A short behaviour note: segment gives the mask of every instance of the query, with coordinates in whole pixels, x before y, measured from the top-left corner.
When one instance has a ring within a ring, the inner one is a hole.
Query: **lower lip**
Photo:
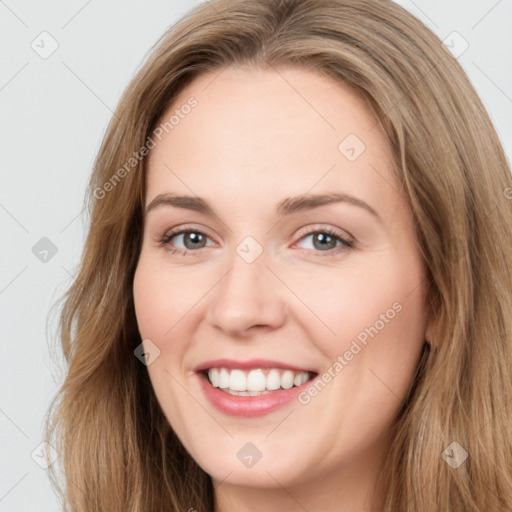
[[[312,379],[302,385],[285,390],[273,391],[267,394],[256,396],[242,396],[232,395],[212,386],[206,376],[202,373],[198,373],[201,387],[208,400],[220,411],[226,414],[234,416],[254,417],[268,414],[277,409],[291,402],[311,383]]]

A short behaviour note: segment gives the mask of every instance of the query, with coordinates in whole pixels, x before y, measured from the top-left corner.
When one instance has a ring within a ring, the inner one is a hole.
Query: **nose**
[[[230,269],[218,283],[212,291],[206,316],[206,320],[216,329],[222,331],[228,336],[240,338],[248,337],[258,330],[272,330],[283,325],[286,317],[285,293],[283,285],[272,271],[267,268],[268,262],[264,252],[254,261],[249,263],[236,253],[230,261],[231,265]]]

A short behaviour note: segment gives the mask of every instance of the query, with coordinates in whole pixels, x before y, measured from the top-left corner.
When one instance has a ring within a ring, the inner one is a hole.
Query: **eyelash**
[[[325,251],[321,251],[313,250],[315,257],[331,256],[341,251],[345,251],[354,248],[354,242],[345,239],[332,229],[326,228],[309,231],[300,237],[300,240],[308,236],[320,233],[327,235],[341,242],[342,245]],[[210,238],[205,232],[199,229],[190,229],[181,229],[167,233],[159,241],[160,246],[168,246],[171,239],[178,235],[190,233],[197,233],[208,238]],[[167,249],[173,254],[177,254],[185,256],[189,255],[198,256],[199,250],[192,250],[180,249],[168,247]]]

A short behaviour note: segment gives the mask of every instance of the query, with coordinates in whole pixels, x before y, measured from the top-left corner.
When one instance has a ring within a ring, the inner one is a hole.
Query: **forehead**
[[[238,201],[240,205],[255,194],[262,202],[268,197],[274,203],[286,195],[345,190],[368,201],[376,200],[386,183],[392,183],[392,155],[386,138],[377,124],[377,120],[363,100],[346,85],[312,71],[298,68],[260,69],[250,70],[230,67],[200,75],[182,91],[162,117],[161,124],[174,117],[172,125],[150,153],[148,171],[147,202],[158,193],[173,191],[220,200]],[[183,107],[196,102],[193,108]]]

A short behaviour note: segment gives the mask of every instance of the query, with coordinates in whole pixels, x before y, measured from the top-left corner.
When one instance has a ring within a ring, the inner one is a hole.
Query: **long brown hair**
[[[135,319],[132,284],[141,244],[146,168],[141,148],[148,147],[157,122],[179,92],[201,72],[232,66],[273,67],[296,66],[317,71],[345,83],[364,98],[384,129],[395,159],[397,178],[413,212],[419,246],[426,270],[429,305],[436,324],[430,351],[425,353],[410,395],[394,425],[394,440],[383,476],[388,491],[385,512],[430,510],[454,512],[512,510],[512,440],[511,417],[512,383],[512,202],[511,175],[500,141],[481,102],[458,62],[443,46],[439,38],[403,8],[387,0],[212,0],[195,9],[164,35],[124,93],[107,130],[90,179],[87,200],[90,224],[77,278],[64,296],[60,322],[60,343],[68,366],[66,377],[47,414],[47,440],[57,451],[64,478],[61,484],[53,465],[49,473],[67,511],[154,512],[214,509],[212,481],[184,449],[165,418],[155,398],[146,369],[133,354],[141,340]],[[457,468],[449,459],[461,459],[467,457]]]

